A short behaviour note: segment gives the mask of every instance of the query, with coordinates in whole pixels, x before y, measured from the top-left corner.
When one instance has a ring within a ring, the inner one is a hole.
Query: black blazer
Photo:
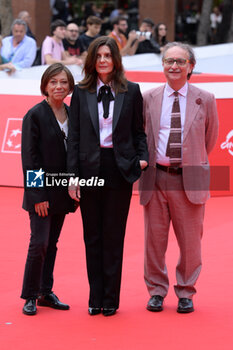
[[[142,100],[142,96],[138,84],[128,82],[128,91],[124,93],[118,93],[115,98],[113,117],[113,130],[112,137],[114,154],[117,165],[123,177],[131,184],[141,176],[141,170],[139,160],[144,160],[148,161],[148,153],[145,133],[143,127]],[[100,160],[100,145],[99,126],[97,97],[96,92],[92,93],[76,85],[72,97],[70,109],[67,161],[69,172],[73,173],[80,178],[89,178],[93,176],[99,176]]]
[[[49,213],[66,213],[74,210],[74,203],[68,194],[67,187],[61,187],[26,188],[26,170],[37,170],[41,168],[44,171],[50,173],[66,173],[66,151],[63,137],[61,130],[52,110],[45,100],[44,101],[36,105],[28,111],[23,120],[22,133],[22,163],[24,175],[24,189],[23,208],[28,211],[33,211],[35,203],[46,201],[49,201]],[[67,111],[68,113],[68,108],[66,105]]]

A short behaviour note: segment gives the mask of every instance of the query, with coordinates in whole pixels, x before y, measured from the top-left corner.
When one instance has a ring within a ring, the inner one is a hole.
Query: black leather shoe
[[[88,313],[91,315],[97,315],[101,313],[101,308],[91,307],[88,308]]]
[[[36,303],[36,299],[34,298],[30,298],[26,299],[26,300],[25,304],[23,308],[23,313],[26,315],[35,315],[37,312]]]
[[[178,302],[178,306],[177,311],[179,313],[190,313],[194,311],[194,309],[192,299],[184,298],[180,298]]]
[[[152,296],[148,302],[147,306],[147,310],[157,312],[159,312],[163,310],[163,302],[164,298],[162,296],[158,295],[153,295],[155,296]]]
[[[102,312],[104,316],[111,316],[115,314],[117,309],[115,308],[103,308]]]
[[[69,310],[70,306],[59,301],[58,297],[52,292],[51,293],[44,295],[40,295],[38,298],[38,300],[37,305],[42,306],[50,307],[55,309],[64,310]]]

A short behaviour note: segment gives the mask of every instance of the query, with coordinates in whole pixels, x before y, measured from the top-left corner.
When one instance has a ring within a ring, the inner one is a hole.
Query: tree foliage
[[[12,21],[13,21],[12,7],[11,0],[0,0],[0,14],[1,28],[1,32],[2,36],[6,36],[10,34]]]

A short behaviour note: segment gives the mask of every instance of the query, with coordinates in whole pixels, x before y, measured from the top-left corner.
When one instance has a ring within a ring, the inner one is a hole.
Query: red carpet
[[[0,208],[1,212],[0,229],[1,234],[0,247],[0,274],[1,278],[0,293],[1,298],[0,321],[0,350],[11,350],[47,349],[54,350],[84,350],[88,349],[103,350],[142,350],[147,349],[164,350],[169,349],[208,350],[233,350],[233,201],[233,197],[211,198],[206,207],[205,228],[203,243],[203,269],[197,285],[198,292],[194,300],[195,312],[187,315],[176,314],[177,300],[172,287],[175,276],[175,267],[178,256],[177,245],[173,233],[171,232],[167,256],[168,268],[171,284],[164,311],[160,313],[153,313],[146,311],[145,307],[149,297],[143,279],[143,214],[137,194],[133,196],[126,234],[122,287],[120,309],[115,316],[107,318],[101,315],[92,317],[87,314],[88,289],[80,213],[71,214],[67,217],[61,237],[55,271],[55,283],[54,290],[62,301],[69,303],[72,307],[68,312],[39,307],[37,316],[26,316],[22,314],[23,301],[20,296],[23,273],[30,233],[27,213],[21,209],[22,189],[0,187]]]

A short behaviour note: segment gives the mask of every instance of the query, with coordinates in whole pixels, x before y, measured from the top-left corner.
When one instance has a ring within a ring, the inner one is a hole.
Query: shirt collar
[[[102,86],[106,85],[106,84],[104,84],[98,77],[97,82],[97,96],[99,91],[99,90]],[[111,91],[114,97],[115,97],[115,93],[112,87],[112,83],[111,82],[108,84],[107,85],[109,85],[111,89]]]
[[[180,87],[182,88],[178,90],[179,94],[183,96],[184,97],[188,96],[187,95],[188,89],[188,83],[186,82],[183,87]],[[175,90],[170,87],[168,83],[166,83],[165,87],[165,91],[167,94],[169,98],[175,91]]]
[[[26,34],[25,34],[22,40],[18,43],[17,48],[20,44],[21,45],[25,42],[26,38]],[[11,38],[12,44],[13,46],[13,41],[14,37],[13,34]]]

